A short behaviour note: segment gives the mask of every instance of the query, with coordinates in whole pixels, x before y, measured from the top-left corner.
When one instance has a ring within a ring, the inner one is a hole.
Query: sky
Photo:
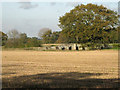
[[[39,30],[43,28],[49,28],[53,31],[58,31],[62,30],[58,27],[59,21],[59,17],[64,15],[67,11],[68,12],[74,8],[74,6],[75,6],[79,4],[86,4],[89,2],[2,2],[2,30],[3,32],[8,33],[9,30],[11,30],[15,29],[22,33],[26,33],[29,37],[37,37],[38,35]],[[93,4],[103,5],[110,9],[115,10],[113,11],[118,11],[118,2],[93,2]]]

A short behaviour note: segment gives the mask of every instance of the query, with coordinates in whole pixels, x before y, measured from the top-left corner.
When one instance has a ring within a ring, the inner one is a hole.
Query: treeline
[[[28,37],[26,33],[20,33],[16,30],[12,30],[7,33],[9,34],[6,34],[2,32],[0,32],[0,38],[2,41],[1,45],[7,48],[17,48],[32,47],[39,47],[43,45],[41,44],[45,44],[60,43],[79,43],[83,44],[85,43],[84,39],[83,42],[81,41],[78,42],[76,39],[77,38],[71,38],[69,37],[71,36],[67,37],[67,33],[65,33],[62,31],[57,31],[51,32],[53,31],[47,28],[44,28],[45,32],[43,33],[42,34],[41,29],[39,33],[39,38],[37,37]],[[104,38],[104,42],[106,41],[108,43],[119,43],[118,35],[118,31],[120,27],[116,27],[118,28],[114,28],[114,30],[112,30],[109,34],[109,39],[108,36],[105,40]],[[94,44],[98,42],[99,43],[103,43],[99,41],[101,40],[98,37],[98,41],[92,43],[94,43]],[[89,40],[85,42],[90,43],[92,44],[90,40]],[[82,39],[86,38],[90,38],[88,37],[85,37]],[[41,34],[43,35],[40,35]]]
[[[57,43],[57,41],[60,35],[61,31],[56,31],[52,32],[52,30],[47,28],[42,28],[44,29],[41,29],[39,33],[39,37],[41,38],[42,42],[42,43],[46,44],[51,43]],[[46,31],[41,34],[41,31],[44,30]]]
[[[112,30],[108,33],[106,33],[110,36],[106,37],[104,36],[100,38],[100,35],[98,38],[97,35],[95,39],[92,38],[90,41],[90,39],[86,40],[84,39],[89,38],[91,37],[87,36],[83,37],[83,41],[82,39],[77,41],[75,36],[73,37],[69,36],[71,35],[68,36],[68,33],[67,33],[63,31],[52,32],[49,28],[48,31],[44,32],[44,34],[42,36],[41,41],[43,44],[58,43],[93,43],[91,42],[96,43],[119,43],[119,40],[120,38],[118,38],[118,31],[120,27],[118,27],[111,29]],[[94,37],[96,35],[95,33]],[[103,38],[102,40],[100,39]]]
[[[99,6],[94,4],[90,4],[84,5],[83,4],[76,6],[74,9],[67,13],[63,16],[59,18],[59,24],[58,26],[63,30],[61,31],[56,31],[52,32],[52,30],[48,28],[44,28],[40,30],[38,34],[39,38],[39,39],[36,37],[31,38],[29,37],[24,33],[19,33],[18,31],[14,30],[13,30],[8,33],[8,37],[6,34],[2,33],[3,34],[2,37],[3,41],[2,45],[3,45],[6,47],[37,47],[41,46],[41,42],[42,44],[57,43],[79,43],[83,45],[88,44],[93,46],[96,44],[102,44],[106,45],[110,43],[119,43],[120,37],[118,37],[119,31],[120,30],[118,17],[117,12],[111,10],[101,5]]]
[[[73,9],[69,11],[71,12],[65,13],[65,15],[60,17],[59,20],[59,27],[63,30],[59,32],[51,32],[51,30],[46,31],[42,36],[43,42],[46,43],[76,43],[87,44],[89,43],[93,45],[96,44],[103,44],[114,43],[118,43],[119,41],[118,34],[119,30],[120,30],[118,17],[117,12],[111,10],[101,5],[99,6],[94,4],[90,4],[84,5],[82,4],[77,6]]]
[[[17,48],[32,47],[40,47],[41,45],[41,40],[40,40],[36,37],[34,37],[30,38],[32,37],[27,37],[27,34],[23,33],[20,33],[16,30],[12,30],[7,33],[9,34],[6,34],[2,32],[0,32],[0,38],[2,42],[1,45],[5,47],[6,48]]]

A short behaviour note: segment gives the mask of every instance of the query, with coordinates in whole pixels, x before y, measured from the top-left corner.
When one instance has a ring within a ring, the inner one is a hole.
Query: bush
[[[115,49],[119,49],[120,48],[120,44],[116,43],[117,44],[112,44],[114,50]]]

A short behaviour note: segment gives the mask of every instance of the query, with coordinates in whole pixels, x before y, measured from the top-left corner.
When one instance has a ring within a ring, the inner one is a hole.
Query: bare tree
[[[48,31],[52,29],[47,28],[44,28],[40,29],[40,30],[38,34],[38,36],[41,40],[42,38],[42,36]]]
[[[19,32],[15,29],[11,30],[8,32],[8,38],[15,39],[15,38],[19,38],[20,36]]]

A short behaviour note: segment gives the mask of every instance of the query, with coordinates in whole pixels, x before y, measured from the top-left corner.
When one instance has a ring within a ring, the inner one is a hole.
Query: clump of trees
[[[117,13],[111,10],[110,10],[103,6],[98,6],[94,4],[90,4],[84,5],[82,4],[81,6],[77,6],[72,10],[68,13],[67,13],[59,19],[60,24],[59,25],[62,30],[61,35],[59,39],[59,41],[69,42],[69,43],[73,42],[78,43],[84,43],[82,44],[89,43],[94,44],[98,43],[102,43],[104,44],[108,43],[117,42],[117,33],[118,17]],[[66,38],[66,40],[63,39]]]
[[[119,31],[118,22],[118,17],[117,12],[115,12],[101,5],[102,6],[99,6],[94,4],[90,4],[84,5],[82,4],[75,7],[75,8],[68,13],[67,13],[63,16],[59,18],[59,27],[63,30],[60,32],[51,32],[51,30],[46,31],[42,36],[43,42],[44,43],[81,43],[83,45],[88,44],[94,47],[97,44],[102,44],[107,45],[109,43],[118,43],[118,29]]]
[[[40,40],[36,37],[31,37],[33,38],[27,37],[28,36],[24,33],[21,33],[16,30],[12,30],[8,32],[8,35],[4,33],[2,32],[0,32],[4,34],[1,34],[0,36],[2,36],[2,46],[6,47],[7,48],[17,48],[32,47],[40,47],[41,45],[41,40]]]
[[[42,43],[48,44],[49,43],[57,43],[58,37],[59,39],[60,32],[61,31],[57,32],[58,31],[52,32],[52,30],[48,28],[44,28],[40,30],[38,36],[42,39]],[[43,31],[44,29],[44,33]]]
[[[101,5],[99,6],[94,4],[90,4],[84,5],[82,4],[77,6],[69,12],[59,18],[59,26],[62,30],[63,31],[53,32],[52,31],[52,30],[48,28],[44,28],[40,30],[38,35],[39,37],[39,39],[36,37],[31,38],[29,37],[24,33],[20,33],[16,30],[13,30],[8,33],[8,39],[6,34],[3,34],[2,38],[3,40],[3,44],[1,45],[5,45],[7,47],[35,47],[40,46],[42,42],[43,43],[47,44],[50,43],[80,43],[84,49],[84,46],[90,46],[94,48],[96,45],[98,46],[102,45],[107,46],[107,44],[112,43],[119,43],[118,33],[120,29],[118,28],[120,28],[118,24],[118,17],[117,12],[111,10]]]

